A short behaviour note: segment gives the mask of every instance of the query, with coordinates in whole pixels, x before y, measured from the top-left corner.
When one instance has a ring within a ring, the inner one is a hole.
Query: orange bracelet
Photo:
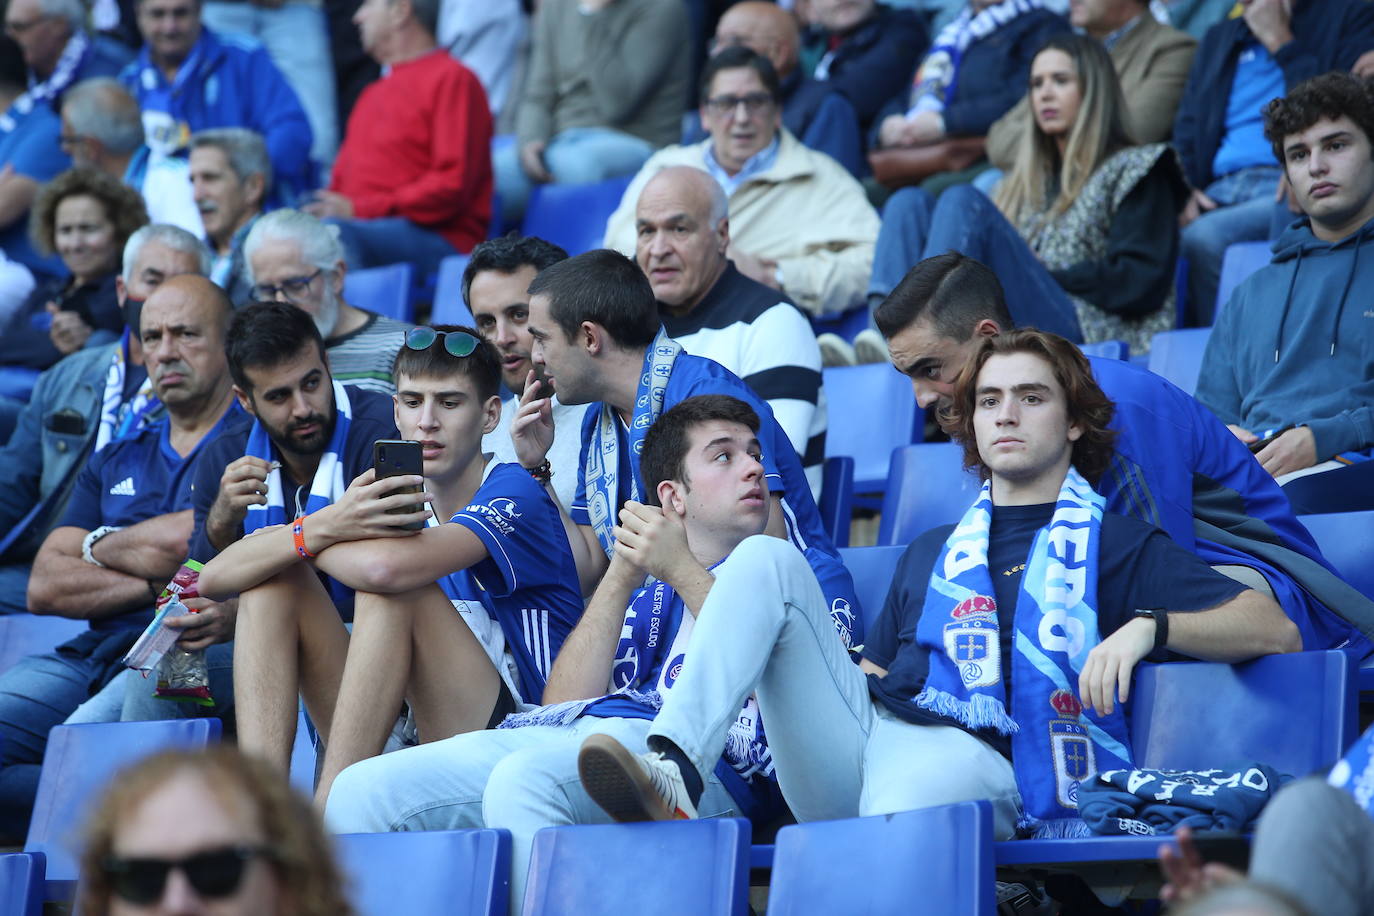
[[[292,527],[293,537],[296,550],[300,556],[305,559],[312,559],[316,556],[308,550],[305,544],[303,528],[303,522],[307,515],[301,515],[294,520]]]

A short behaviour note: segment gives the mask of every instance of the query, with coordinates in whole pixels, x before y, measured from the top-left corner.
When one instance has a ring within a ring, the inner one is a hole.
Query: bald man
[[[156,395],[166,407],[166,417],[131,437],[116,441],[92,456],[80,474],[64,518],[45,540],[35,560],[28,590],[28,607],[34,613],[90,620],[90,629],[52,652],[26,657],[0,677],[0,842],[23,841],[48,732],[120,671],[118,662],[151,618],[155,598],[185,558],[192,525],[189,469],[203,444],[212,441],[236,414],[223,339],[233,309],[221,289],[203,276],[183,275],[167,279],[151,294],[142,309],[140,332],[145,364]],[[209,608],[203,626],[218,626],[218,615]]]
[[[783,293],[748,278],[730,260],[731,241],[727,199],[719,184],[706,172],[689,166],[671,166],[657,173],[641,191],[635,208],[636,261],[651,283],[664,329],[691,354],[716,361],[743,379],[769,405],[802,461],[814,494],[818,492],[827,418],[821,385],[819,349],[808,320]]]

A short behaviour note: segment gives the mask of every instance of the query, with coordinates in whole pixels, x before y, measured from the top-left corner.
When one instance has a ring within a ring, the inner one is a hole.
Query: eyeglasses
[[[751,116],[755,115],[774,103],[774,99],[770,94],[759,92],[741,96],[727,95],[714,97],[707,100],[706,104],[709,110],[717,116],[727,116],[733,114],[741,104],[745,107],[746,113]]]
[[[420,351],[427,350],[438,339],[444,339],[444,349],[454,357],[463,358],[471,355],[477,349],[480,339],[465,331],[439,331],[427,326],[417,326],[406,332],[405,345],[410,349]]]
[[[305,293],[309,288],[311,283],[323,273],[324,269],[317,269],[313,274],[303,277],[288,278],[279,285],[257,284],[250,289],[250,296],[257,301],[275,301],[280,293],[289,301],[295,303],[298,297]]]
[[[180,860],[145,857],[123,858],[111,855],[104,861],[104,870],[115,893],[126,901],[138,905],[150,905],[162,899],[168,875],[172,869],[180,870],[197,893],[206,898],[221,898],[233,895],[239,889],[247,862],[256,857],[272,857],[270,851],[261,847],[235,846],[204,851]]]

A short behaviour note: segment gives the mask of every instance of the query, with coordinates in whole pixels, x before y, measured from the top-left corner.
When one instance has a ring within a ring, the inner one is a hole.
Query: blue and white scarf
[[[929,674],[922,690],[913,700],[918,706],[976,730],[989,730],[1012,737],[1012,754],[1024,810],[1018,829],[1043,837],[1084,835],[1088,832],[1077,811],[1078,786],[1100,769],[1131,769],[1128,727],[1119,703],[1112,715],[1087,718],[1077,697],[1077,679],[1089,652],[1101,642],[1096,611],[1099,538],[1105,500],[1071,467],[1061,488],[1050,524],[1035,535],[1023,575],[1014,615],[1011,713],[1007,706],[996,600],[987,557],[993,503],[989,482],[951,534],[932,572],[915,638],[929,653]]]
[[[191,132],[188,122],[178,116],[187,86],[202,81],[201,69],[206,57],[204,50],[206,41],[203,33],[178,68],[170,85],[161,70],[153,63],[146,49],[141,56],[139,78],[140,86],[136,94],[140,104],[146,144],[155,156],[169,156],[188,151]],[[218,78],[212,75],[208,77],[205,91],[208,96],[218,92],[217,84],[210,82]]]
[[[1374,818],[1374,726],[1370,726],[1356,741],[1330,771],[1328,781],[1332,786],[1342,789],[1351,794],[1357,804]]]
[[[614,407],[602,402],[592,444],[586,456],[585,477],[590,522],[603,548],[610,557],[614,542],[613,530],[619,505],[619,469],[620,465],[619,420]],[[647,430],[662,412],[667,385],[675,362],[684,349],[661,329],[646,352],[628,435],[632,469],[637,464]],[[643,501],[636,475],[632,473],[630,500]]]
[[[83,31],[76,31],[67,42],[52,72],[47,79],[39,82],[30,71],[28,89],[13,101],[10,107],[0,118],[0,134],[7,134],[15,129],[20,119],[25,116],[39,103],[49,103],[67,89],[75,80],[90,50],[90,40]]]
[[[954,93],[962,63],[962,58],[969,45],[985,38],[998,29],[1022,15],[1039,9],[1061,10],[1064,4],[1053,0],[1002,0],[974,14],[970,6],[965,7],[956,18],[942,29],[918,68],[914,80],[907,114],[909,118],[922,111],[943,112],[947,101]]]
[[[151,378],[147,376],[134,397],[126,402],[124,398],[130,330],[126,328],[110,362],[102,395],[101,410],[95,448],[97,453],[111,442],[117,441],[140,431],[150,424],[161,414],[161,401],[153,394]]]
[[[348,483],[344,480],[342,459],[351,421],[351,405],[346,387],[335,379],[333,386],[335,409],[334,430],[326,450],[321,456],[303,512],[309,514],[334,503],[344,492]],[[287,523],[293,517],[287,514],[281,467],[275,467],[267,477],[267,504],[249,506],[244,521],[245,535],[267,526]],[[262,424],[255,420],[249,434],[244,454],[271,462],[279,460],[276,448]]]

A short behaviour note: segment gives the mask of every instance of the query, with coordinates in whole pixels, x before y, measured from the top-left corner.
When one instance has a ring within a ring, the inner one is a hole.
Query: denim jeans
[[[987,743],[956,727],[918,725],[898,719],[870,698],[866,675],[850,659],[836,632],[826,599],[803,554],[781,539],[758,535],[742,542],[721,565],[692,632],[689,659],[648,733],[676,743],[702,773],[709,773],[725,746],[726,735],[746,697],[755,693],[783,795],[799,821],[874,815],[975,799],[992,801],[998,837],[1011,838],[1021,805],[1011,764]]]
[[[275,9],[248,2],[215,2],[203,4],[201,21],[214,32],[249,35],[261,42],[300,101],[312,130],[313,139],[310,156],[322,169],[322,184],[337,153],[339,134],[334,71],[327,24],[322,6],[301,2],[289,2]]]
[[[30,563],[14,563],[0,566],[0,615],[28,613],[26,592],[31,570]]]
[[[1222,263],[1226,248],[1233,243],[1264,240],[1273,236],[1276,208],[1287,209],[1274,201],[1277,185],[1284,172],[1277,166],[1259,166],[1239,170],[1212,182],[1204,192],[1220,206],[1201,215],[1181,231],[1181,252],[1188,264],[1188,282],[1192,319],[1199,326],[1211,326],[1214,316]]]
[[[610,734],[634,752],[645,752],[649,720],[583,717],[567,727],[543,726],[477,731],[371,758],[346,768],[333,783],[325,815],[326,828],[335,833],[452,829],[483,826],[508,829],[512,835],[511,913],[520,913],[534,834],[544,827],[609,822],[609,816],[587,795],[578,776],[577,755],[583,741],[591,734]],[[736,804],[714,776],[708,777],[698,810],[702,816],[739,816]]]
[[[887,200],[876,245],[869,292],[870,303],[887,297],[916,262],[953,250],[982,262],[996,274],[1004,289],[1011,316],[1017,326],[1036,327],[1081,343],[1082,336],[1073,302],[985,193],[970,185],[957,185],[946,190],[937,200],[919,188],[906,188],[896,192]]]
[[[636,173],[655,150],[651,143],[629,134],[605,127],[580,127],[563,130],[549,141],[544,152],[544,163],[556,182],[568,184],[592,183]],[[520,163],[518,143],[493,143],[492,163],[496,190],[500,198],[504,225],[517,225],[523,216],[533,184]]]
[[[325,221],[338,227],[349,268],[354,270],[388,265],[404,261],[412,263],[418,276],[424,278],[438,271],[440,262],[445,258],[459,252],[441,235],[418,225],[403,217],[384,217],[375,219],[329,219]]]
[[[145,678],[141,672],[125,669],[115,676],[101,691],[78,707],[66,720],[67,724],[97,722],[136,721],[212,717],[223,719],[223,734],[226,738],[233,734],[232,642],[211,645],[206,652],[206,663],[209,675],[211,697],[216,701],[214,706],[160,698],[153,694],[158,680],[153,673]]]

